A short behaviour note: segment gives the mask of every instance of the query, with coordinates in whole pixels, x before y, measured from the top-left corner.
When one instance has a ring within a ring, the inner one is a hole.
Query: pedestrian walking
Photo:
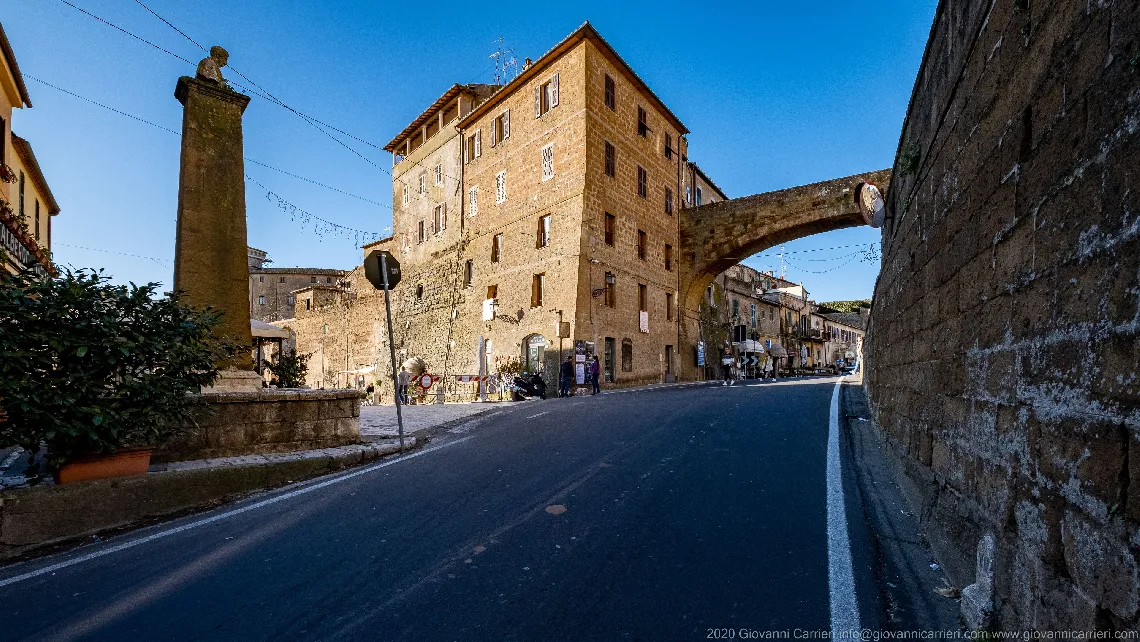
[[[592,387],[592,394],[597,395],[600,390],[600,379],[601,369],[599,359],[595,354],[590,365],[590,375]]]
[[[404,405],[408,404],[408,391],[410,379],[410,375],[402,365],[398,374],[397,385],[397,391],[400,403]]]
[[[568,397],[571,382],[574,377],[574,368],[573,357],[567,357],[566,361],[561,364],[560,373],[560,382],[559,397]]]
[[[726,347],[722,357],[722,364],[724,380],[722,385],[728,386],[733,384],[733,375],[732,371],[734,360],[730,348]]]

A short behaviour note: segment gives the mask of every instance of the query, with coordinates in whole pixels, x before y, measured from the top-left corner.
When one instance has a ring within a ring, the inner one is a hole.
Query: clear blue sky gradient
[[[501,36],[518,58],[536,58],[588,19],[689,127],[691,157],[733,198],[891,166],[937,0],[698,3],[585,2],[507,5],[436,2],[424,5],[370,1],[313,2],[302,0],[151,0],[148,5],[201,43],[227,47],[232,65],[289,105],[381,147],[454,82],[492,82],[494,41]],[[76,99],[28,78],[34,108],[14,114],[13,130],[31,142],[63,211],[54,221],[54,256],[60,264],[102,268],[117,281],[172,283],[180,137]],[[178,76],[193,74],[193,67],[104,25],[57,0],[6,2],[1,19],[24,73],[173,130],[181,129],[181,107],[172,95]],[[247,173],[297,206],[342,225],[380,233],[391,224],[391,178],[277,105],[255,97],[245,114],[245,156],[386,205],[378,206],[248,163]],[[788,279],[802,281],[816,300],[870,298],[879,266],[848,255],[857,248],[804,252],[817,249],[878,242],[878,231],[861,228],[821,234],[787,244]],[[258,187],[247,183],[249,243],[269,252],[276,266],[355,267],[362,256],[352,239],[320,237],[281,211]],[[204,53],[131,0],[70,0],[74,4],[196,63]],[[345,141],[384,169],[391,168],[390,155],[349,139]],[[779,268],[771,252],[745,261],[758,269]]]

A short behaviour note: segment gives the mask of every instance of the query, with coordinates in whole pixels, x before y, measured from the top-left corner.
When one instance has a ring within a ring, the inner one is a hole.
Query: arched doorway
[[[530,373],[543,372],[545,364],[545,351],[547,344],[546,338],[540,334],[535,334],[527,337],[523,343],[523,358],[524,370]]]

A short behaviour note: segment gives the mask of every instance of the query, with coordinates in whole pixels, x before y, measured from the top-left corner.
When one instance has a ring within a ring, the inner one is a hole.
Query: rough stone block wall
[[[998,0],[991,2],[944,0],[940,3],[899,146],[883,232],[883,259],[869,330],[867,388],[878,423],[919,489],[929,537],[958,586],[975,583],[974,553],[982,536],[992,535],[997,543],[991,625],[998,628],[1135,630],[1140,624],[1140,349],[1137,342],[1140,319],[1140,5],[1136,0]]]

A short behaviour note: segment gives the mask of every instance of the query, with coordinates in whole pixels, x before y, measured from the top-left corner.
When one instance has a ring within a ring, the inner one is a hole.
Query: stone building
[[[620,386],[656,382],[671,376],[677,356],[677,214],[687,167],[685,134],[689,131],[587,22],[504,86],[454,85],[385,147],[393,153],[394,234],[363,249],[388,249],[402,262],[403,282],[393,293],[397,349],[402,357],[422,356],[433,372],[446,375],[479,373],[481,345],[492,373],[496,359],[513,358],[553,379],[560,356],[576,349],[602,357],[606,381]],[[335,361],[351,371],[380,364],[384,341],[382,299],[363,278],[360,268],[347,276],[347,292],[334,301],[299,310],[291,321],[301,351],[321,350]],[[702,190],[724,197],[702,174],[696,173]],[[568,324],[568,335],[558,340],[559,321]]]
[[[816,314],[821,320],[825,339],[821,364],[828,366],[839,363],[846,365],[854,364],[861,356],[867,319],[869,315],[869,308],[860,308],[860,311],[847,313],[839,312],[828,312],[820,307]]]
[[[298,291],[318,286],[336,287],[346,276],[346,271],[333,269],[296,267],[286,268],[276,268],[264,267],[270,260],[265,252],[254,248],[249,248],[249,275],[250,309],[251,319],[266,322],[273,322],[294,317]],[[305,297],[302,297],[302,305],[305,305]],[[307,305],[312,305],[311,300]]]
[[[54,272],[51,262],[52,219],[60,210],[28,141],[14,134],[11,126],[13,110],[32,107],[31,102],[14,53],[0,24],[0,57],[3,67],[0,71],[0,250],[3,254],[3,268],[12,273],[29,268],[41,274]]]

